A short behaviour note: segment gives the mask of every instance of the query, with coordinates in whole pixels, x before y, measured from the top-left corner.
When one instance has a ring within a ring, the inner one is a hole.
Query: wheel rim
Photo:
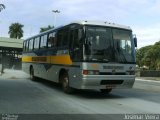
[[[73,90],[70,86],[69,83],[69,79],[68,74],[64,74],[62,77],[62,87],[64,92],[69,94],[73,92]]]
[[[63,82],[63,88],[66,89],[68,88],[68,82],[69,84],[68,79],[68,77],[64,77]]]

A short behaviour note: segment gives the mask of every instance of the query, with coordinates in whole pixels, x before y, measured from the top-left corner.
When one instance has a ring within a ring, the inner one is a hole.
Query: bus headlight
[[[82,74],[83,72],[83,75],[99,75],[99,71],[97,70],[83,70]]]
[[[135,75],[135,71],[126,71],[127,75]]]

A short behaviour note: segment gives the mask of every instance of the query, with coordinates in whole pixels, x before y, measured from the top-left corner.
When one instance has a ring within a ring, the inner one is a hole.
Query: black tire
[[[32,66],[30,69],[30,79],[33,81],[36,79],[34,75],[34,70]]]
[[[64,92],[69,94],[73,93],[73,87],[72,89],[69,85],[69,78],[67,73],[65,73],[61,76],[62,84],[62,88]]]
[[[113,89],[100,89],[101,93],[105,94],[109,94],[112,90]]]

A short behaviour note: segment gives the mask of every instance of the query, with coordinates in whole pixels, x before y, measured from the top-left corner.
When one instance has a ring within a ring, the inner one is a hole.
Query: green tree
[[[151,49],[152,46],[147,46],[143,47],[139,49],[137,49],[136,54],[136,61],[139,66],[141,66],[145,65],[145,62],[144,57],[146,56],[146,52],[150,49]]]
[[[9,27],[9,32],[8,33],[10,36],[10,38],[14,38],[19,39],[23,37],[23,29],[21,29],[25,26],[19,23],[12,23]]]
[[[4,4],[0,4],[0,13],[4,8],[5,10],[5,5]]]
[[[150,60],[150,68],[155,70],[159,68],[158,67],[160,56],[160,45],[157,41],[157,43],[154,44],[156,45],[153,45],[151,49],[147,52],[147,55]]]
[[[40,33],[44,32],[53,28],[55,27],[53,26],[48,25],[48,27],[41,27],[40,29]]]
[[[154,45],[150,46],[146,46],[141,48],[137,50],[136,55],[137,64],[142,67],[144,65],[148,66],[150,70],[151,69],[153,70],[160,69],[160,51],[159,53],[160,49],[160,40],[158,43],[157,41]]]

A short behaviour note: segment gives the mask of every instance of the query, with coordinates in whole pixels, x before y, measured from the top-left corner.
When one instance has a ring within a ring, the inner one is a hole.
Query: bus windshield
[[[113,28],[99,27],[87,26],[86,29],[86,34],[84,58],[85,61],[107,62],[111,62],[128,63],[135,63],[135,52],[134,43],[132,37],[132,32],[129,30],[125,30]]]

